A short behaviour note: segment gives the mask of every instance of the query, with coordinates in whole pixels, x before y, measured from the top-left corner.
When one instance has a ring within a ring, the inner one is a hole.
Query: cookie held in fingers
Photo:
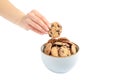
[[[54,22],[52,23],[51,24],[51,28],[50,28],[48,33],[50,37],[55,38],[59,37],[62,31],[62,27],[58,22]]]

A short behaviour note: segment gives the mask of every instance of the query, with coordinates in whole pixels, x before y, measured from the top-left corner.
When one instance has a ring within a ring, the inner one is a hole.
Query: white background
[[[80,50],[79,52],[80,54],[77,63],[74,68],[67,73],[63,74],[57,74],[50,71],[45,67],[41,60],[40,46],[44,43],[49,39],[50,39],[48,35],[39,35],[31,31],[26,31],[18,26],[15,25],[0,17],[0,80],[120,80],[120,4],[119,0],[10,0],[15,6],[25,13],[26,13],[30,12],[33,8],[37,10],[45,16],[50,22],[57,21],[63,26],[63,31],[61,35],[61,37],[66,37],[80,46]]]

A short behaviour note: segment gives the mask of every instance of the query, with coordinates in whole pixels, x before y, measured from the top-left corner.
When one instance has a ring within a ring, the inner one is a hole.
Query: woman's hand
[[[50,24],[44,16],[37,11],[35,10],[33,10],[26,15],[20,20],[19,25],[28,30],[31,30],[35,32],[40,34],[44,34],[48,33],[50,25]]]
[[[0,0],[0,16],[1,16],[13,23],[23,27],[24,28],[28,30],[31,30],[40,34],[46,34],[48,32],[50,24],[46,19],[45,17],[41,15],[38,11],[34,10],[33,10],[26,15],[21,11],[14,6],[14,5],[9,2],[9,0]]]

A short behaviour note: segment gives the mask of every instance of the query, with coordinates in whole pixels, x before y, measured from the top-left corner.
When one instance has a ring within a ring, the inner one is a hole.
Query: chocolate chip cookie
[[[58,57],[58,47],[52,47],[51,51],[51,55],[57,57]]]
[[[71,54],[69,48],[65,47],[67,46],[64,46],[60,47],[59,53],[60,57],[64,57],[72,55]]]
[[[51,51],[52,45],[52,43],[46,43],[44,46],[43,52],[49,55]]]
[[[52,23],[51,24],[51,28],[50,28],[48,33],[50,37],[55,38],[59,37],[62,31],[62,27],[58,22],[54,22]]]

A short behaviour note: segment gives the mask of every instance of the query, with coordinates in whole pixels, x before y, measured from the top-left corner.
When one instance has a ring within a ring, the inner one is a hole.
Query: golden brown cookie
[[[52,45],[61,46],[64,44],[61,42],[56,42]]]
[[[44,53],[49,55],[51,51],[52,45],[51,43],[46,43],[44,46],[43,53],[44,51]]]
[[[51,55],[57,57],[58,57],[58,47],[52,47],[51,51]]]
[[[77,45],[73,43],[71,46],[71,53],[74,54],[77,52]]]
[[[62,31],[62,27],[58,22],[54,22],[51,24],[51,28],[50,28],[48,33],[50,37],[55,38],[59,37]]]
[[[60,46],[59,52],[59,56],[62,57],[70,56],[71,55],[70,51],[66,46],[62,46],[61,48]]]
[[[69,42],[69,41],[66,37],[62,37],[57,40],[57,41],[67,43],[65,42]]]
[[[68,48],[70,48],[70,44],[66,43],[63,43],[65,47],[66,46]]]
[[[47,43],[52,43],[53,44],[58,40],[53,38],[51,39],[49,39]]]

